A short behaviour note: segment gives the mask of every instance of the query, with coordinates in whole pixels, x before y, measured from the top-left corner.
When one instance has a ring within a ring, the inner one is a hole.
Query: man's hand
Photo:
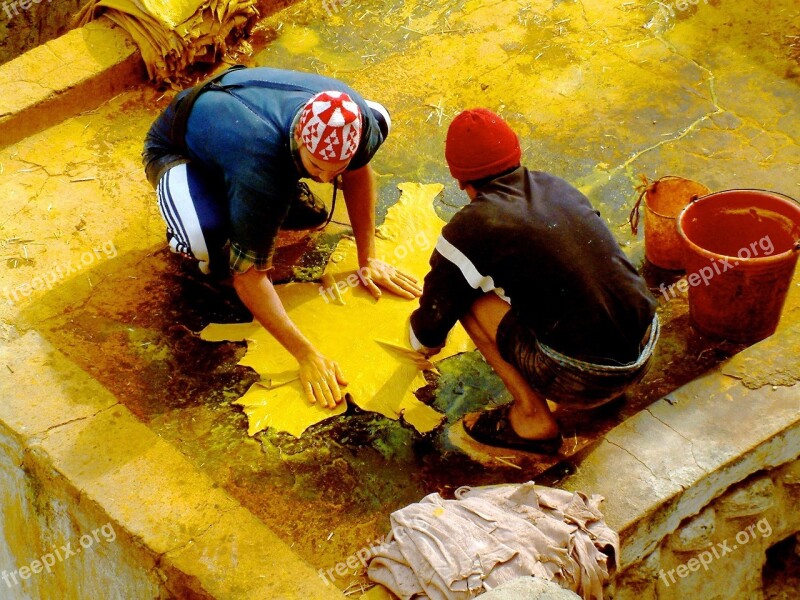
[[[315,350],[299,359],[299,373],[301,386],[307,398],[310,403],[318,403],[323,407],[334,408],[343,400],[343,395],[340,386],[346,386],[347,382],[337,363],[327,358]]]
[[[377,196],[372,168],[368,165],[352,171],[345,171],[342,175],[342,188],[355,239],[360,267],[359,275],[364,285],[372,296],[377,300],[381,295],[380,286],[403,298],[412,299],[421,295],[422,291],[416,279],[398,271],[392,266],[375,258],[375,209]]]
[[[374,258],[370,258],[367,265],[358,270],[362,282],[373,297],[377,300],[382,294],[379,286],[403,298],[411,299],[421,296],[422,290],[415,278],[399,271],[393,266],[383,261]]]
[[[244,273],[234,275],[234,287],[243,302],[267,331],[296,358],[299,364],[299,374],[302,388],[310,403],[318,402],[323,407],[334,408],[342,399],[341,385],[347,385],[339,366],[333,361],[320,354],[290,319],[281,302],[267,273],[251,268]]]

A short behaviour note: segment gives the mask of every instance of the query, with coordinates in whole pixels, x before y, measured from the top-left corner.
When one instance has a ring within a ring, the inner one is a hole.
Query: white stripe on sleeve
[[[481,274],[469,258],[440,234],[436,244],[436,250],[445,258],[458,267],[468,284],[475,289],[480,289],[485,292],[495,291],[498,296],[505,301],[510,304],[510,299],[504,295],[503,290],[497,286],[491,276]]]

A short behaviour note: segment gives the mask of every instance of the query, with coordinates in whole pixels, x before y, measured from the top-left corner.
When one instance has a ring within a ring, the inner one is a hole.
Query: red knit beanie
[[[518,139],[515,133],[501,117],[486,109],[478,108],[461,112],[451,123],[447,133],[445,155],[452,177],[463,182],[476,181],[502,172],[520,165],[521,151]]]

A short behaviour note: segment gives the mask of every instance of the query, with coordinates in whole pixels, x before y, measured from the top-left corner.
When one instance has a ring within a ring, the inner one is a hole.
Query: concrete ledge
[[[13,60],[0,66],[0,148],[10,145],[80,112],[94,108],[123,90],[130,85],[144,80],[145,72],[139,51],[126,32],[101,18],[36,48]]]
[[[479,595],[478,598],[485,600],[581,600],[581,596],[569,590],[562,588],[555,582],[535,577],[521,577],[505,583],[488,592]]]
[[[57,543],[72,542],[105,522],[111,524],[119,539],[113,546],[113,556],[84,552],[78,560],[65,561],[57,575],[43,573],[25,579],[24,586],[15,589],[29,597],[104,597],[109,578],[121,578],[117,565],[125,565],[125,576],[132,589],[157,591],[161,597],[236,599],[269,598],[298,598],[326,600],[343,597],[335,588],[325,585],[311,567],[297,557],[288,546],[255,517],[187,461],[185,457],[141,423],[107,391],[32,331],[0,349],[0,359],[8,372],[0,382],[0,472],[3,514],[0,518],[0,567],[10,571],[30,564]],[[118,580],[116,587],[128,584]]]
[[[606,497],[603,508],[608,524],[621,534],[621,569],[640,561],[657,547],[660,542],[677,530],[683,520],[699,513],[709,502],[754,473],[790,462],[800,457],[800,384],[749,389],[739,380],[723,374],[724,364],[665,397],[612,430],[578,465],[578,471],[560,484],[564,489],[590,491]],[[743,351],[734,359],[759,358],[767,344],[789,347],[800,337],[800,326],[775,335],[784,338],[766,340]],[[784,366],[770,363],[772,368],[779,370]],[[785,356],[782,360],[793,361],[797,357]]]

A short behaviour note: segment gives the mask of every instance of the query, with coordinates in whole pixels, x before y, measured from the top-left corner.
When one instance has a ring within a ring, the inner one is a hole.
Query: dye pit
[[[701,335],[690,326],[685,295],[667,299],[658,289],[679,277],[643,264],[642,240],[633,237],[626,222],[641,172],[652,178],[672,173],[700,181],[713,190],[741,187],[767,188],[800,198],[800,148],[790,132],[800,131],[797,105],[799,10],[793,0],[778,0],[767,8],[717,0],[665,17],[658,3],[557,2],[472,2],[343,2],[329,15],[321,4],[303,1],[262,21],[254,38],[255,52],[237,59],[250,64],[315,71],[340,78],[391,108],[394,130],[372,164],[378,174],[379,224],[398,196],[397,184],[404,181],[442,182],[446,189],[436,200],[436,212],[446,220],[468,200],[448,176],[442,153],[447,124],[462,109],[480,105],[500,112],[520,134],[526,165],[563,176],[586,192],[651,285],[664,326],[653,366],[641,384],[622,401],[591,412],[558,412],[570,461],[531,456],[485,464],[474,461],[448,441],[447,428],[467,412],[511,400],[500,381],[476,352],[444,360],[419,397],[447,415],[446,425],[425,436],[405,424],[355,409],[309,429],[300,439],[270,431],[248,438],[246,416],[233,402],[258,378],[252,370],[235,365],[245,352],[243,344],[208,344],[196,335],[209,322],[249,322],[250,316],[224,282],[205,281],[189,264],[165,251],[162,222],[138,161],[144,132],[172,94],[142,86],[1,152],[3,194],[16,202],[1,209],[5,275],[13,286],[112,240],[115,248],[48,291],[16,300],[2,314],[6,340],[33,328],[108,389],[138,417],[255,514],[315,568],[326,569],[388,532],[388,514],[435,491],[449,496],[457,486],[528,481],[552,484],[574,469],[582,452],[620,422],[744,348]],[[282,236],[276,280],[312,280],[346,226],[334,224],[326,233],[307,239],[295,234]],[[797,322],[800,315],[800,279],[795,275],[782,326]],[[359,572],[335,581],[342,589],[365,581]]]

